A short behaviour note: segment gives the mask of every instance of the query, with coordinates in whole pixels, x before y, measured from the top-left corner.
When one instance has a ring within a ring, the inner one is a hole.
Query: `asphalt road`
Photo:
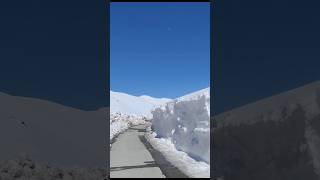
[[[141,140],[141,137],[143,137],[145,132],[145,125],[140,125],[138,126],[134,126],[129,129],[124,133],[119,135],[116,140],[112,145],[110,155],[110,177],[113,178],[165,178],[165,177],[158,165],[156,163],[146,146]]]

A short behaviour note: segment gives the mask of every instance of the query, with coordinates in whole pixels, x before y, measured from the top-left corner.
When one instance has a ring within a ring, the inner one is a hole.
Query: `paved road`
[[[120,177],[125,178],[165,178],[159,167],[155,163],[155,161],[147,149],[145,145],[141,142],[140,137],[144,136],[145,126],[141,125],[135,126],[129,129],[124,133],[119,136],[116,141],[112,145],[110,155],[110,178],[116,178]]]

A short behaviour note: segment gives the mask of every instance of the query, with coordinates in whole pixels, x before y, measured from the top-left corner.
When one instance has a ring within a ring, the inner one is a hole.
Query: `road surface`
[[[116,140],[112,145],[110,155],[110,177],[113,178],[165,178],[164,174],[162,172],[150,153],[147,148],[141,140],[144,135],[145,129],[145,125],[140,125],[138,126],[134,126],[129,129],[124,133],[119,135]]]

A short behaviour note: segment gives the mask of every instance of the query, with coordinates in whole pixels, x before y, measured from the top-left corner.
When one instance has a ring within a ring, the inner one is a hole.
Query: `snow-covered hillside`
[[[124,93],[118,92],[110,91],[110,141],[119,134],[126,130],[130,127],[135,125],[144,124],[146,120],[152,118],[151,110],[158,106],[167,102],[171,100],[166,98],[154,98],[149,96],[143,95],[138,97]]]
[[[191,158],[195,160],[193,164],[194,168],[190,168],[190,160],[186,161],[185,166],[181,165],[182,161],[179,160],[179,163],[177,163],[181,170],[188,169],[185,173],[193,177],[208,177],[210,173],[209,167],[210,159],[210,89],[207,88],[202,90],[186,95],[169,102],[166,104],[159,107],[152,111],[153,116],[152,125],[153,136],[149,136],[150,141],[157,146],[162,143],[163,147],[165,147],[163,142],[171,142],[176,149],[185,153]],[[162,152],[165,153],[169,151],[163,148]],[[176,157],[180,157],[178,153]],[[167,154],[169,155],[173,153],[172,152]],[[200,168],[202,172],[199,172]],[[197,165],[197,160],[199,164]]]
[[[66,106],[45,100],[29,97],[14,96],[0,92],[0,140],[1,144],[0,153],[0,161],[14,159],[20,154],[25,154],[33,158],[34,160],[39,161],[58,167],[105,167],[106,158],[105,153],[106,142],[105,131],[106,115],[108,112],[108,108],[103,108],[93,111],[86,111]],[[0,177],[0,179],[8,179]]]
[[[162,98],[155,98],[148,96],[144,95],[140,96],[135,96],[124,93],[118,92],[110,91],[110,111],[113,113],[120,113],[128,115],[143,115],[149,118],[151,117],[151,110],[155,107],[159,105],[163,104],[171,100],[172,99]]]

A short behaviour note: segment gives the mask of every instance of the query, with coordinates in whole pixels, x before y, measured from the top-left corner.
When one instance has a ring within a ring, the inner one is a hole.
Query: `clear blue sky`
[[[320,48],[319,44],[320,40],[320,25],[319,23],[320,13],[319,9],[320,1],[311,1],[308,3],[301,3],[301,1],[290,1],[290,5],[285,1],[272,0],[266,1],[244,0],[235,0],[225,1],[223,0],[214,7],[214,19],[216,19],[214,26],[214,52],[213,57],[214,61],[213,65],[214,97],[213,105],[214,111],[218,114],[267,97],[299,87],[311,82],[320,80]]]
[[[106,9],[104,1],[77,0],[57,0],[53,1],[33,0],[31,1],[2,1],[0,7],[0,20],[1,24],[0,33],[0,91],[11,95],[38,98],[55,102],[68,106],[86,110],[95,110],[109,105],[109,96],[106,96],[106,91],[109,87],[107,75],[108,71],[107,56]]]
[[[174,98],[198,90],[209,87],[210,81],[210,3],[181,3],[112,3],[110,10],[110,67],[110,82],[111,90],[123,92],[135,95],[141,95],[145,94],[155,97],[163,97]]]

